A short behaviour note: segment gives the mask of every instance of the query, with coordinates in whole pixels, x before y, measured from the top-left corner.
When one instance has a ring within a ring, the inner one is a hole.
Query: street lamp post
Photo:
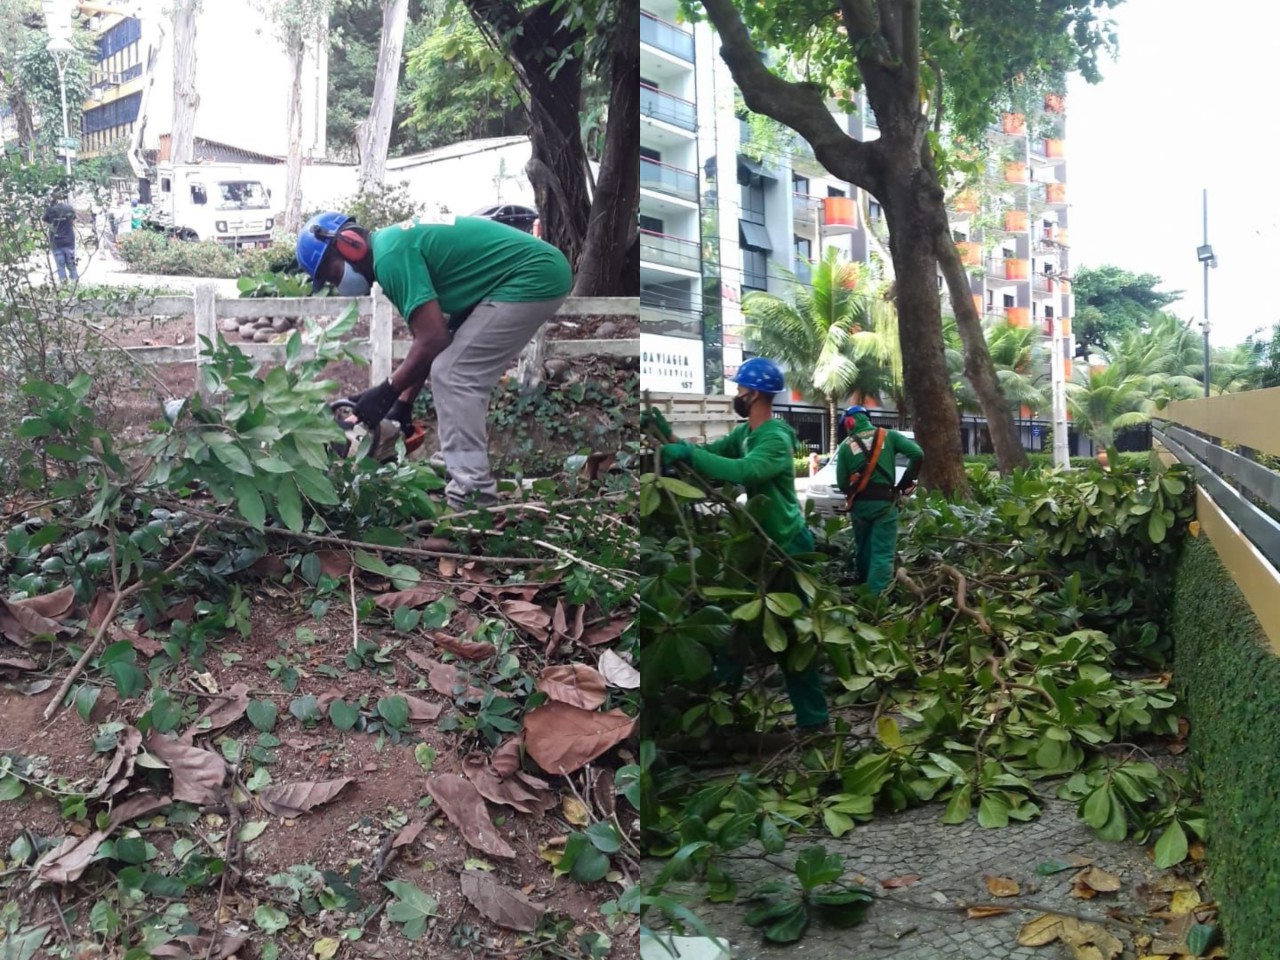
[[[1204,305],[1203,318],[1200,324],[1203,336],[1203,375],[1204,397],[1210,396],[1210,357],[1209,334],[1210,327],[1209,314],[1209,269],[1217,267],[1217,259],[1208,240],[1207,223],[1207,187],[1202,193],[1203,225],[1203,244],[1197,248],[1197,256],[1203,267],[1203,287]]]
[[[62,125],[63,131],[62,146],[65,162],[66,174],[70,177],[72,170],[68,109],[66,95],[65,72],[70,54],[74,52],[74,46],[70,41],[62,37],[55,37],[49,41],[46,48],[53,58],[58,72],[62,114]]]

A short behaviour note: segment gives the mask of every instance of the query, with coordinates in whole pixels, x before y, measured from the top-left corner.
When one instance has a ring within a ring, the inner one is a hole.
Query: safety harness
[[[849,437],[857,444],[865,458],[863,468],[855,474],[853,488],[846,498],[846,510],[851,510],[855,500],[861,497],[866,500],[877,501],[890,501],[894,499],[894,491],[892,485],[882,483],[870,484],[885,442],[886,432],[883,428],[876,428],[870,451],[857,433],[850,433]]]

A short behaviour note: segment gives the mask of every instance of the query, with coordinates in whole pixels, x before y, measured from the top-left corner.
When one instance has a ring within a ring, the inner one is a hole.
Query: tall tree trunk
[[[899,155],[884,165],[884,188],[878,196],[884,208],[890,231],[889,245],[895,273],[900,342],[911,347],[902,351],[905,392],[916,435],[926,453],[920,476],[922,485],[944,491],[947,495],[968,493],[968,483],[964,468],[958,407],[948,374],[940,318],[940,300],[935,280],[935,265],[938,256],[935,207],[940,210],[943,196],[940,186],[918,165]]]
[[[547,0],[523,14],[512,0],[464,0],[466,7],[492,46],[502,52],[512,65],[525,92],[532,151],[526,171],[534,190],[541,221],[543,238],[563,251],[576,271],[583,253],[591,215],[591,199],[587,184],[589,167],[582,139],[579,109],[581,103],[583,63],[578,56],[560,57],[582,40],[581,29],[566,28],[558,0]],[[634,140],[634,128],[627,133]],[[552,77],[553,66],[559,67]]]
[[[829,436],[828,449],[828,453],[834,453],[837,445],[838,427],[838,420],[836,403],[834,395],[828,395],[829,419],[830,432]]]
[[[197,63],[196,53],[197,15],[200,11],[201,0],[174,0],[173,15],[174,47],[173,88],[174,106],[171,130],[170,157],[174,164],[190,163],[194,155],[194,134],[195,120],[200,100],[196,83]]]
[[[937,237],[938,259],[951,296],[952,305],[964,351],[964,374],[974,390],[987,422],[999,469],[1006,475],[1016,468],[1026,468],[1029,462],[1013,417],[1013,413],[1000,385],[978,313],[974,304],[967,272],[953,241],[945,210],[941,210]]]
[[[358,183],[360,192],[384,183],[388,150],[391,136],[403,46],[408,14],[408,0],[382,0],[382,31],[372,104],[368,118],[357,125],[357,135],[360,160]]]
[[[284,211],[283,227],[286,232],[297,234],[301,228],[302,108],[302,90],[304,51],[301,27],[289,26],[287,33],[287,44],[292,78],[287,122],[288,146],[286,173],[286,203]]]
[[[582,256],[579,261],[574,294],[578,296],[639,296],[639,270],[627,270],[629,254],[639,243],[637,220],[639,197],[639,168],[635,154],[635,135],[639,122],[639,0],[618,0],[616,23],[609,70],[610,94],[605,143]]]

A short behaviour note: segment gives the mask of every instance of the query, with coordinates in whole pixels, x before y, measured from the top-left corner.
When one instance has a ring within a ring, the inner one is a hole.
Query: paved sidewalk
[[[1134,843],[1113,844],[1098,840],[1075,812],[1075,804],[1046,800],[1042,816],[1034,822],[984,830],[973,820],[956,827],[940,823],[941,806],[934,804],[861,824],[841,839],[817,838],[830,852],[845,856],[848,879],[859,873],[877,896],[888,895],[930,908],[992,902],[983,877],[988,874],[1018,881],[1022,894],[997,901],[1014,912],[984,919],[968,919],[963,911],[950,912],[903,905],[886,899],[876,900],[862,925],[847,929],[811,925],[801,942],[786,946],[765,945],[760,933],[742,923],[743,905],[705,903],[695,908],[716,935],[729,939],[735,960],[782,958],[801,960],[1066,960],[1074,954],[1060,942],[1038,948],[1018,947],[1015,936],[1023,923],[1045,912],[1040,908],[1016,909],[1025,902],[1048,906],[1090,918],[1104,918],[1109,908],[1137,916],[1147,913],[1134,888],[1161,875],[1142,847]],[[1041,878],[1035,873],[1038,864],[1051,859],[1067,861],[1072,856],[1092,858],[1095,866],[1120,876],[1121,890],[1086,900],[1069,897],[1074,869]],[[746,895],[758,880],[777,878],[778,869],[761,860],[724,861],[738,883],[740,896]],[[879,881],[916,873],[922,879],[903,888],[885,891]],[[792,841],[778,858],[790,862],[810,841],[800,838]],[[1129,935],[1111,925],[1107,929],[1129,945]]]

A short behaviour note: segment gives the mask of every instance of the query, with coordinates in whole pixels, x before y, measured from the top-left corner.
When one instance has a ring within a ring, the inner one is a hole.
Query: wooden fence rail
[[[353,343],[353,350],[370,361],[370,384],[378,384],[391,375],[393,362],[406,356],[410,341],[394,339],[395,329],[404,321],[376,284],[369,297],[236,298],[219,296],[214,284],[199,284],[192,295],[145,297],[125,301],[85,300],[73,307],[73,313],[83,319],[101,321],[124,315],[133,316],[168,317],[192,314],[194,318],[193,336],[189,345],[128,347],[128,352],[141,363],[158,364],[202,362],[203,337],[216,344],[220,320],[247,320],[270,317],[298,320],[304,318],[338,318],[354,305],[360,318],[369,318],[369,336]],[[639,340],[547,340],[543,356],[567,358],[594,355],[639,358]],[[639,315],[639,298],[570,298],[560,307],[557,317],[607,316],[624,318]],[[284,342],[236,342],[240,350],[257,361],[284,362]],[[304,345],[303,357],[311,355],[315,349]]]

